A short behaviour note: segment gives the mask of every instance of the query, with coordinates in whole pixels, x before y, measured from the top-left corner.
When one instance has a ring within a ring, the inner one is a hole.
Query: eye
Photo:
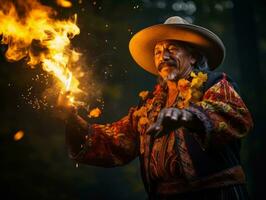
[[[174,53],[177,52],[178,48],[174,46],[170,46],[168,49],[168,50],[170,53]]]
[[[161,54],[161,51],[160,50],[156,50],[154,54],[155,56],[156,54],[156,56]]]

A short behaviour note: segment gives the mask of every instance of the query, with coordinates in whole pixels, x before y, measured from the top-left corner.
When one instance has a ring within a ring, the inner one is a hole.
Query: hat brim
[[[205,28],[191,24],[159,24],[144,29],[136,33],[132,38],[129,43],[129,49],[132,56],[136,63],[149,72],[156,75],[158,74],[157,70],[154,63],[154,50],[156,43],[165,40],[175,40],[184,42],[188,43],[193,46],[207,58],[210,70],[217,68],[223,61],[225,57],[225,48],[223,43],[217,35]]]

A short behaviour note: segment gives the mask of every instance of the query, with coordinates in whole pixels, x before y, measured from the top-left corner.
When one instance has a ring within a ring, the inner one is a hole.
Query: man
[[[245,183],[245,176],[240,163],[240,139],[246,135],[252,127],[252,120],[248,110],[237,92],[237,87],[225,73],[212,72],[224,59],[225,51],[222,41],[212,32],[202,27],[190,24],[180,17],[171,17],[163,24],[154,25],[138,32],[131,40],[129,46],[131,55],[140,66],[149,72],[159,77],[159,82],[154,91],[141,93],[142,100],[139,106],[131,108],[128,115],[116,122],[104,125],[96,124],[89,124],[74,111],[70,113],[67,120],[66,137],[70,157],[79,163],[107,167],[123,166],[138,156],[140,160],[142,177],[149,199],[244,199],[248,199]]]

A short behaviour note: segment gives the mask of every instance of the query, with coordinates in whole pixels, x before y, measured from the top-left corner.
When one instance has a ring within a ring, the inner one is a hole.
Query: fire
[[[2,35],[2,39],[1,43],[9,45],[5,55],[8,61],[17,61],[25,58],[29,66],[34,67],[38,65],[42,66],[43,70],[53,75],[61,83],[63,92],[70,91],[73,95],[82,91],[79,88],[79,82],[71,70],[76,66],[81,54],[73,49],[71,47],[70,40],[81,32],[76,23],[77,21],[77,14],[68,20],[62,20],[54,19],[57,15],[56,11],[49,7],[41,4],[36,0],[18,0],[13,3],[7,0],[1,0],[0,9],[0,35]],[[64,0],[57,0],[62,4],[66,5],[71,2]],[[70,98],[74,101],[74,95]]]

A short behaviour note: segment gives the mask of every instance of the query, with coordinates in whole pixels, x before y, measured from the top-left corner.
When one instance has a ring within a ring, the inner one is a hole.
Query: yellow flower
[[[195,102],[199,101],[203,94],[202,93],[200,90],[200,88],[203,84],[203,83],[207,81],[207,74],[200,72],[197,75],[195,72],[191,72],[190,76],[193,78],[191,82],[185,79],[180,79],[178,82],[178,92],[179,90],[177,106],[180,108],[185,108],[189,106],[189,103],[190,101]]]
[[[194,78],[192,79],[191,83],[191,87],[199,88],[201,87],[203,83],[207,81],[207,74],[200,72],[196,75],[194,72],[191,72],[190,76]]]
[[[190,74],[190,76],[194,78],[195,77],[198,75],[194,74],[196,73],[192,71]]]
[[[190,86],[191,85],[189,81],[185,79],[180,79],[178,82],[178,86],[177,86],[179,91],[178,98],[178,107],[180,108],[184,108],[188,107],[189,103],[189,101],[191,98],[191,91],[192,93]]]
[[[192,89],[192,96],[191,101],[195,102],[199,101],[203,94],[202,92],[198,90]]]
[[[177,85],[178,90],[182,93],[186,93],[190,88],[190,82],[188,80],[184,79],[180,79],[178,82],[178,87]]]
[[[226,123],[224,122],[220,122],[218,125],[218,129],[219,131],[223,131],[227,129],[228,127]]]
[[[189,105],[189,101],[178,101],[177,106],[178,108],[183,109],[188,107]]]
[[[140,126],[141,125],[145,125],[149,123],[149,121],[147,117],[141,117],[139,121]]]

